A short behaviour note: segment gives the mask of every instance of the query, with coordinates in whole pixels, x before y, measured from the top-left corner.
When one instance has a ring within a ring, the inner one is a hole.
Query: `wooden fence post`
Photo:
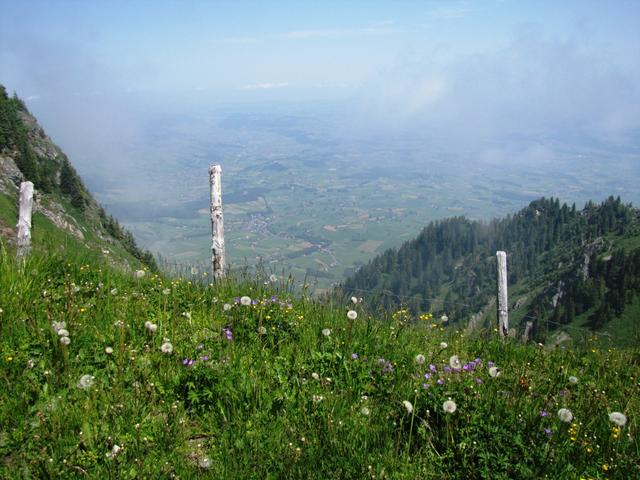
[[[497,251],[496,254],[497,258],[498,280],[498,298],[497,305],[498,327],[500,336],[505,337],[508,335],[508,304],[507,281],[507,263],[506,252],[502,251]]]
[[[19,212],[19,216],[17,226],[17,259],[19,260],[25,257],[30,253],[31,245],[31,225],[34,187],[33,183],[29,181],[20,183]]]
[[[210,208],[212,227],[212,260],[213,276],[214,280],[219,280],[225,276],[225,252],[224,231],[222,207],[221,180],[221,165],[210,165],[209,171],[211,199]]]

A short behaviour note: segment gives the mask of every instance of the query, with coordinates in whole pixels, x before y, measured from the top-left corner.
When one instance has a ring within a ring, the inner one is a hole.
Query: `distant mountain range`
[[[532,322],[532,337],[540,341],[549,340],[551,333],[557,338],[560,331],[573,335],[596,331],[609,335],[618,344],[639,344],[640,337],[640,212],[619,198],[610,197],[600,204],[590,202],[581,210],[553,199],[541,198],[515,214],[487,223],[457,217],[431,223],[414,239],[373,259],[345,281],[337,291],[350,295],[365,296],[374,307],[389,309],[408,307],[415,313],[430,311],[448,316],[450,324],[474,330],[494,329],[496,314],[496,250],[505,250],[508,257],[508,269],[511,335],[519,335],[528,321]]]
[[[121,227],[118,222],[103,209],[86,188],[65,154],[53,143],[28,110],[22,100],[16,95],[9,97],[4,86],[0,85],[0,234],[6,241],[13,242],[15,235],[15,227],[17,220],[17,202],[20,182],[31,181],[35,187],[35,204],[33,218],[33,243],[44,243],[55,249],[66,246],[94,250],[106,256],[113,262],[133,268],[143,264],[152,269],[157,269],[152,254],[138,247],[132,234]]]

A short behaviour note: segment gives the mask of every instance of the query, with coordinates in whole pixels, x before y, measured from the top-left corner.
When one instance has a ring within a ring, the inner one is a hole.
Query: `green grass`
[[[592,339],[571,349],[551,351],[492,339],[466,338],[462,333],[425,321],[402,322],[370,314],[365,303],[320,304],[303,294],[293,295],[286,279],[273,283],[264,277],[231,279],[213,287],[148,274],[140,280],[83,251],[35,251],[24,265],[17,266],[11,251],[0,247],[0,478],[399,478],[468,479],[555,478],[632,478],[640,476],[638,432],[640,352],[636,349],[608,350]],[[625,412],[629,422],[619,430],[608,419],[609,412]],[[456,354],[470,371],[445,372],[451,356]],[[71,343],[63,345],[51,324],[64,321]],[[573,412],[573,422],[562,423],[556,413],[563,406]],[[450,398],[458,405],[455,413],[444,413],[442,404]],[[252,306],[241,305],[237,299],[245,295],[259,302]],[[91,387],[78,387],[82,375],[92,375]],[[500,377],[489,376],[490,361],[500,368]],[[354,308],[359,317],[350,324],[345,312]],[[167,341],[174,347],[170,354],[160,350]],[[145,327],[145,321],[157,325],[155,333]],[[416,355],[425,355],[425,363],[416,362]]]

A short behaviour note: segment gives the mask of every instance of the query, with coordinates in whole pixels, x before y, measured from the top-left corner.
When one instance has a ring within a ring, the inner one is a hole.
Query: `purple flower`
[[[209,356],[207,355],[203,355],[205,356],[201,356],[201,360],[203,361],[207,361],[209,360]]]
[[[425,379],[429,379],[431,378],[431,374],[427,373],[424,375]]]
[[[438,370],[437,369],[435,365],[431,364],[429,366],[429,370],[434,373]]]
[[[470,364],[466,364],[463,366],[463,370],[466,372],[468,372],[472,370],[473,368],[474,367]]]
[[[490,361],[489,361],[487,365],[489,368],[490,368],[494,366],[494,362]]]
[[[478,365],[482,363],[481,359],[480,358],[476,358],[475,360],[475,364]]]
[[[541,410],[539,414],[542,417],[548,417],[549,415],[549,413],[543,410]]]
[[[451,373],[451,369],[450,367],[445,365],[444,368],[444,372],[447,373]]]
[[[426,383],[423,383],[422,386],[424,389],[427,389],[431,387],[431,385]]]
[[[553,431],[551,429],[545,428],[544,427],[544,431],[546,435],[550,437],[551,436],[553,435]]]
[[[189,359],[188,366],[192,366],[194,364],[195,360],[191,359]]]
[[[182,360],[182,364],[186,366],[188,363],[189,359],[185,358]]]
[[[436,383],[440,385],[443,385],[445,383],[444,379],[438,379]]]
[[[228,327],[224,329],[225,334],[226,338],[228,341],[232,341],[233,339],[233,335],[231,330]]]
[[[561,397],[565,397],[568,393],[568,390],[564,389],[562,389],[559,393],[559,394]]]
[[[357,353],[355,353],[355,352],[351,354],[351,358],[354,360],[358,359],[358,357],[359,357]]]
[[[475,378],[475,382],[478,384],[482,384],[484,382],[479,378]]]

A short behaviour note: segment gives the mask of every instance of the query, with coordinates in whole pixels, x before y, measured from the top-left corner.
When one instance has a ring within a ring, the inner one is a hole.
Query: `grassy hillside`
[[[547,351],[537,346],[468,338],[459,330],[443,327],[426,315],[419,321],[402,312],[386,316],[372,315],[367,303],[321,304],[303,296],[293,298],[286,280],[235,278],[214,287],[147,274],[142,277],[111,268],[103,260],[54,250],[44,255],[37,253],[20,267],[4,246],[0,250],[0,478],[399,478],[468,479],[553,478],[639,478],[640,350],[611,350],[590,338],[574,349]],[[623,427],[614,424],[608,416],[619,411],[628,419]],[[358,313],[354,321],[346,317],[349,309]]]

